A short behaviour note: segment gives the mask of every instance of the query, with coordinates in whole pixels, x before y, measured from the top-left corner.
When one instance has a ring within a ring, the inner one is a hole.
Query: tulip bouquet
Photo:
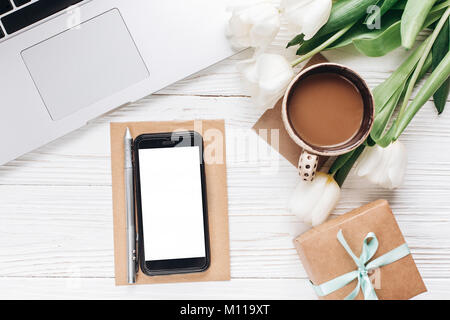
[[[266,50],[280,31],[282,19],[286,21],[290,30],[304,34],[306,39],[310,39],[328,20],[332,6],[332,0],[282,0],[280,6],[276,6],[271,0],[252,0],[229,7],[232,13],[228,29],[228,36],[233,47],[240,49],[251,47],[255,49],[255,54],[251,59],[243,61],[238,64],[238,69],[249,86],[256,105],[265,107],[274,105],[277,100],[281,98],[287,86],[294,76],[294,67],[302,63],[297,61],[295,66],[286,59],[283,55],[267,53]]]
[[[294,74],[293,69],[321,51],[352,45],[360,52],[369,57],[382,56],[401,46],[409,51],[409,55],[402,64],[388,79],[373,90],[376,113],[373,129],[367,141],[357,149],[336,159],[327,174],[321,174],[312,182],[301,181],[294,192],[288,207],[303,221],[315,225],[324,222],[339,200],[341,187],[354,165],[356,174],[386,188],[393,189],[399,187],[403,181],[407,161],[406,150],[398,139],[422,106],[433,96],[438,114],[444,111],[450,88],[450,42],[449,33],[450,0],[282,0],[278,9],[269,1],[257,1],[234,9],[230,24],[230,35],[235,46],[255,47],[255,57],[241,64],[240,69],[247,81],[252,84],[259,102],[273,103],[280,98]],[[264,53],[265,49],[277,34],[281,24],[280,19],[286,19],[289,28],[298,34],[288,43],[287,47],[297,47],[296,53],[299,57],[290,63],[282,56]],[[430,75],[419,89],[413,100],[412,93],[418,83],[431,70]],[[429,30],[425,40],[414,48],[419,32]]]

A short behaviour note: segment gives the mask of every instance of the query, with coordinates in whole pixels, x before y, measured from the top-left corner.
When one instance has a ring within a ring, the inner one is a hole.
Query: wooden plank
[[[126,299],[143,299],[147,300],[152,299],[158,300],[163,299],[221,299],[225,300],[244,299],[256,300],[281,299],[291,300],[296,299],[317,299],[307,280],[297,279],[280,279],[268,280],[238,279],[227,282],[173,284],[127,287],[114,287],[113,279],[63,278],[56,279],[24,278],[0,278],[0,299]],[[450,279],[430,280],[426,281],[429,292],[416,297],[417,300],[436,299],[450,299]]]

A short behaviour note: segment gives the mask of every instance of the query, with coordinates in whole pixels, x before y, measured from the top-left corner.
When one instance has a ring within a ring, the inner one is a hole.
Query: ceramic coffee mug
[[[318,164],[319,156],[338,156],[352,151],[361,145],[367,138],[371,130],[373,125],[375,109],[374,108],[374,100],[372,94],[365,81],[354,71],[342,65],[331,63],[324,63],[312,66],[304,70],[298,75],[293,80],[288,87],[283,100],[282,109],[282,117],[284,125],[288,133],[295,143],[303,149],[298,165],[299,173],[303,180],[308,181],[312,181],[315,176]],[[290,121],[288,109],[290,97],[298,82],[311,75],[319,73],[332,73],[340,75],[353,83],[358,89],[362,97],[364,106],[363,118],[359,130],[353,138],[346,142],[340,145],[329,147],[323,147],[311,145],[306,142],[297,134]]]

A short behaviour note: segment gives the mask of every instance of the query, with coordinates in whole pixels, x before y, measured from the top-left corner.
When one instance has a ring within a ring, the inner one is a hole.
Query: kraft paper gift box
[[[310,279],[312,285],[321,299],[337,300],[344,299],[353,292],[355,299],[405,300],[427,291],[424,283],[388,203],[386,200],[378,200],[325,223],[301,235],[294,240],[295,245],[303,265]],[[359,266],[366,264],[361,269],[356,265],[359,258],[365,262],[359,262]],[[367,275],[367,267],[374,267]],[[371,287],[367,285],[367,281],[371,282]],[[362,247],[366,238],[365,248]],[[350,249],[354,255],[352,259]],[[366,295],[362,294],[365,289]],[[360,281],[358,286],[358,276]]]

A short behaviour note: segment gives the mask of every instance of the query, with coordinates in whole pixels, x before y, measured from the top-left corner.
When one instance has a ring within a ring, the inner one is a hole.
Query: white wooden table
[[[0,168],[0,298],[95,298],[162,299],[220,298],[225,299],[315,299],[315,295],[307,284],[307,278],[291,241],[304,229],[286,209],[286,202],[298,179],[296,169],[280,157],[278,172],[272,173],[260,169],[264,164],[264,159],[255,161],[248,158],[247,151],[235,151],[231,135],[238,130],[256,138],[251,128],[262,112],[254,107],[235,69],[235,62],[250,56],[250,52],[244,52],[138,102],[121,108],[92,121],[84,127]],[[109,133],[109,122],[114,121],[153,121],[154,120],[225,119],[229,140],[227,148],[228,160],[229,208],[232,280],[228,282],[196,283],[124,287],[115,287],[114,281]],[[407,145],[409,156],[408,172],[405,184],[394,192],[379,189],[352,175],[346,183],[336,212],[342,213],[381,197],[389,200],[427,286],[430,291],[419,298],[450,299],[450,109],[439,118],[430,101],[418,115],[401,140]],[[368,59],[357,54],[350,47],[326,54],[330,60],[346,64],[360,72],[372,88],[384,80],[398,65],[405,53],[400,50],[381,59]],[[270,50],[279,51],[286,39],[282,39]]]

